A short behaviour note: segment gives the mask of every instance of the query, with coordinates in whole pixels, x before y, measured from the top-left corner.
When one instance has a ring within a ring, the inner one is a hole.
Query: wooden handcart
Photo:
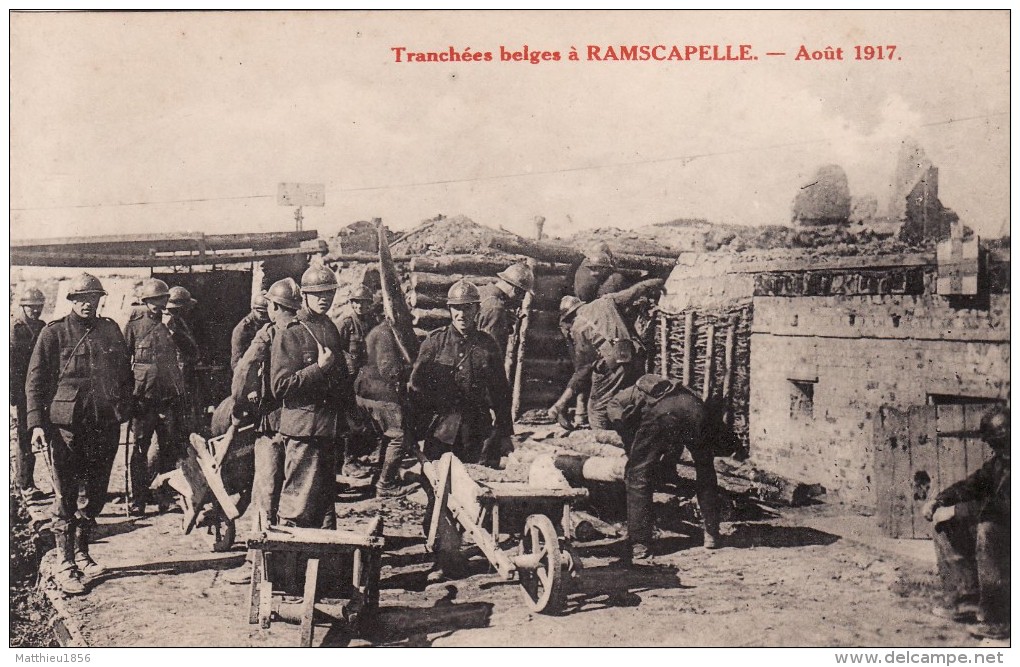
[[[510,581],[516,577],[521,586],[526,603],[534,612],[556,614],[563,610],[567,596],[579,577],[582,565],[571,543],[573,537],[570,518],[571,504],[588,496],[587,490],[578,488],[537,488],[524,483],[475,482],[464,466],[452,453],[445,453],[436,464],[423,461],[423,470],[432,485],[435,495],[428,527],[426,546],[430,551],[436,549],[444,513],[467,533],[489,561],[503,580]],[[511,545],[514,540],[519,540],[515,548]]]
[[[300,624],[300,647],[312,647],[315,622],[342,623],[352,635],[363,635],[375,621],[379,603],[379,579],[384,542],[381,518],[376,517],[365,532],[273,526],[262,530],[259,536],[249,542],[249,553],[253,567],[250,588],[249,622],[268,630],[273,620]]]
[[[231,428],[224,435],[206,440],[198,434],[190,434],[188,455],[174,472],[157,477],[154,487],[165,481],[180,494],[184,512],[182,523],[184,533],[189,534],[197,527],[206,527],[214,537],[212,548],[217,552],[229,551],[234,543],[236,531],[235,522],[244,512],[250,502],[254,471],[254,447],[255,437],[252,427]]]

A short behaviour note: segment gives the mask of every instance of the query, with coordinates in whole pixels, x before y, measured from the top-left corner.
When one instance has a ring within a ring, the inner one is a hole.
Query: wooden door
[[[930,539],[932,526],[922,515],[923,505],[942,490],[976,471],[991,457],[992,452],[980,438],[978,432],[981,416],[998,402],[960,397],[941,397],[931,405],[915,406],[903,410],[886,406],[881,408],[875,422],[874,451],[874,480],[876,492],[876,509],[879,525],[889,537]]]

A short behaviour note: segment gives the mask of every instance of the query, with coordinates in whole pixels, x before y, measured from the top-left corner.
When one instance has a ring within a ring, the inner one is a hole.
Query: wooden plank
[[[577,500],[588,497],[588,491],[583,488],[568,488],[556,489],[532,487],[525,483],[503,482],[484,483],[483,493],[478,499],[492,499],[498,501],[527,500],[541,501],[546,500]]]
[[[206,447],[205,440],[196,434],[192,434],[189,440],[196,455],[196,460],[208,486],[212,492],[225,516],[233,521],[240,517],[240,513],[233,498],[225,488],[216,459],[211,455]]]
[[[145,251],[152,248],[159,252],[165,252],[196,249],[202,244],[209,249],[220,249],[229,248],[242,249],[279,248],[317,239],[319,233],[315,230],[297,231],[207,235],[201,232],[182,232],[147,234],[128,234],[11,240],[11,248],[25,249],[58,247],[85,250],[91,248],[100,249],[107,252],[121,248],[141,249]]]
[[[937,446],[940,485],[939,492],[967,475],[966,453],[967,447],[967,439],[952,437],[947,437],[943,434],[949,432],[959,432],[964,430],[964,422],[963,405],[955,404],[941,404],[936,406],[937,420],[937,429],[939,433],[939,440]]]
[[[304,589],[302,603],[300,647],[311,647],[314,633],[314,614],[319,560],[315,558],[309,558],[306,568]]]
[[[11,251],[11,264],[18,266],[41,266],[95,268],[134,268],[244,264],[274,258],[292,256],[307,256],[314,251],[295,248],[288,248],[237,253],[172,255],[151,255],[145,254],[129,255],[85,253],[71,251],[59,252],[27,251]]]
[[[434,488],[436,497],[430,522],[426,543],[426,547],[429,552],[434,551],[438,537],[440,521],[443,513],[447,508],[447,503],[450,493],[450,475],[453,457],[452,453],[447,452],[441,456],[438,466],[438,479]]]
[[[896,452],[904,441],[905,424],[899,411],[886,405],[879,409],[874,422],[874,469],[876,497],[876,511],[878,523],[887,536],[898,537],[900,523],[896,515],[895,467],[898,461]]]
[[[912,482],[912,492],[909,498],[912,521],[911,536],[916,539],[932,539],[931,523],[923,518],[923,506],[932,497],[938,474],[937,435],[935,429],[936,416],[934,406],[922,406],[912,406],[907,414],[910,437],[909,457],[910,461],[910,474]]]
[[[964,429],[975,434],[966,440],[966,452],[965,469],[968,476],[982,467],[986,461],[991,458],[992,452],[985,442],[980,438],[980,422],[982,417],[992,404],[967,404],[963,406]]]
[[[281,550],[285,550],[298,543],[323,545],[325,553],[329,551],[328,547],[337,546],[380,548],[384,545],[384,539],[379,536],[352,531],[303,528],[284,526],[269,526],[255,541],[276,547]]]
[[[897,415],[894,434],[895,440],[890,442],[890,453],[893,459],[892,474],[892,495],[891,514],[893,531],[891,537],[911,537],[913,533],[913,517],[912,506],[913,484],[910,460],[910,451],[911,443],[908,417],[907,413],[896,410]]]
[[[263,556],[263,552],[255,549],[249,549],[248,555],[252,565],[252,572],[250,581],[249,596],[249,624],[254,624],[259,623],[260,586],[263,576],[264,569]]]

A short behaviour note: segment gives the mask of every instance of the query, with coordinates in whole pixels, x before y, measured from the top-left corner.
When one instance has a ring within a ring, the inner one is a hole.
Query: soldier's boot
[[[398,497],[407,494],[411,489],[411,485],[401,485],[398,480],[398,472],[403,456],[403,451],[401,447],[393,446],[387,446],[385,450],[379,479],[376,485],[376,496],[381,498]]]
[[[697,493],[698,504],[702,516],[704,527],[704,540],[703,545],[705,549],[719,549],[722,545],[722,539],[719,526],[720,520],[720,514],[718,490],[710,489],[703,491],[699,489]]]
[[[87,583],[106,573],[106,569],[95,561],[91,556],[89,550],[89,542],[93,533],[93,526],[87,524],[78,527],[74,539],[74,563],[82,574]]]
[[[74,536],[73,529],[69,527],[68,531],[54,531],[58,561],[53,577],[54,583],[65,595],[81,595],[86,593],[86,587],[83,581],[83,575],[76,565],[74,559]]]

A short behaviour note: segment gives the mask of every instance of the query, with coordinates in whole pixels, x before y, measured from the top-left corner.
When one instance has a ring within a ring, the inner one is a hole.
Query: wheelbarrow
[[[230,551],[236,538],[236,521],[249,506],[254,476],[254,450],[255,436],[252,425],[237,429],[232,426],[223,435],[207,440],[194,432],[189,437],[190,448],[187,456],[174,471],[156,477],[152,484],[153,489],[166,482],[179,493],[184,510],[182,525],[184,534],[189,534],[197,527],[205,527],[213,537],[212,550],[216,552]]]
[[[524,483],[475,482],[462,462],[451,453],[445,453],[435,465],[419,456],[424,473],[435,493],[427,530],[426,549],[436,551],[444,515],[457,524],[469,535],[504,581],[518,580],[528,608],[538,613],[557,614],[563,610],[567,596],[579,579],[582,565],[571,543],[573,537],[570,518],[571,504],[588,496],[587,490],[582,488],[537,488]]]

